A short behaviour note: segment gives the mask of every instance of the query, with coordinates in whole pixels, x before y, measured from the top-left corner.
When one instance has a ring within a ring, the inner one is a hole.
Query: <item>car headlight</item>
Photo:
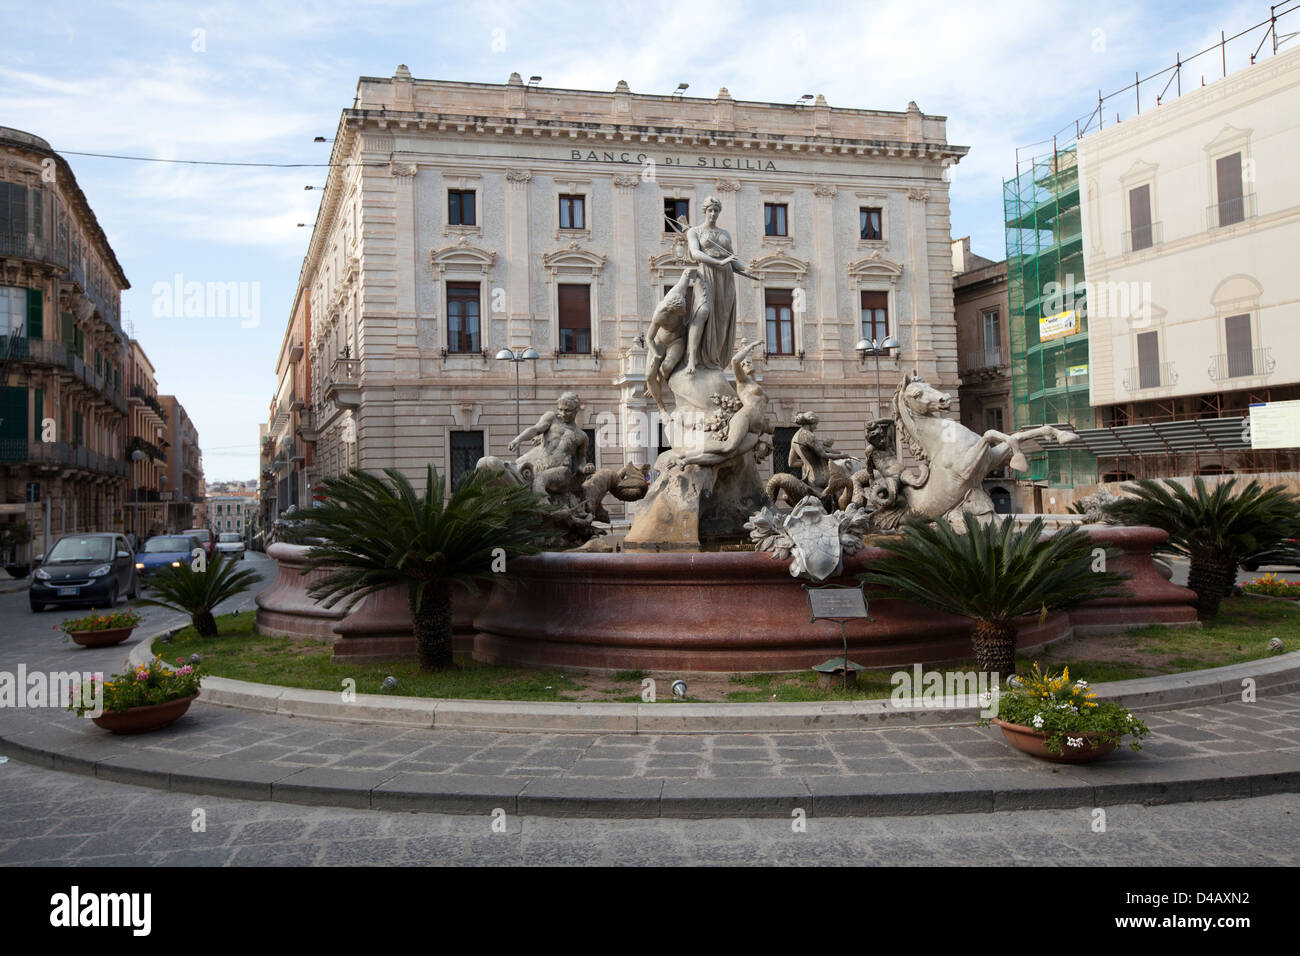
[[[145,566],[141,563],[137,562],[134,567],[138,570],[143,570]]]
[[[105,564],[92,569],[89,573],[89,577],[97,577],[109,574],[112,568],[111,564]]]
[[[181,562],[177,561],[173,561],[171,565],[171,566],[175,568],[179,568],[181,566]]]
[[[44,568],[35,570],[34,577],[41,580],[48,580],[52,577]]]

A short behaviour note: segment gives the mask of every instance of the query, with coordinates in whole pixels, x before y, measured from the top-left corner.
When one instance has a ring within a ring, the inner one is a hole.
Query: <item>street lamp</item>
[[[532,347],[527,347],[518,353],[508,348],[501,349],[494,357],[498,360],[506,360],[515,363],[516,381],[516,436],[521,433],[520,409],[520,386],[519,373],[520,365],[526,361],[536,361],[540,356]]]
[[[879,359],[882,352],[888,355],[891,349],[901,349],[901,344],[894,336],[888,336],[878,343],[875,339],[861,338],[855,347],[862,362],[869,355],[873,355],[875,359],[876,382],[877,418],[882,417],[880,372]]]

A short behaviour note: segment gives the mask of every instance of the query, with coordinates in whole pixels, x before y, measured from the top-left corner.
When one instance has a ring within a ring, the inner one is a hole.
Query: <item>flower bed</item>
[[[1300,583],[1294,583],[1278,577],[1276,573],[1268,573],[1262,577],[1242,585],[1242,589],[1245,593],[1285,598],[1293,600],[1300,600]]]
[[[133,609],[128,608],[124,610],[72,619],[66,619],[54,627],[66,634],[135,628],[143,621],[141,615]]]

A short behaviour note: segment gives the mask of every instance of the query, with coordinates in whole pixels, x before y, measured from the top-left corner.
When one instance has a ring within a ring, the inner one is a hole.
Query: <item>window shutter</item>
[[[72,348],[75,346],[75,323],[73,313],[61,313],[62,333],[62,341],[65,347]]]
[[[43,292],[38,289],[27,289],[27,335],[29,339],[43,339]]]
[[[43,389],[38,388],[34,389],[33,402],[33,441],[40,441],[42,436],[42,425],[44,402],[44,396]]]

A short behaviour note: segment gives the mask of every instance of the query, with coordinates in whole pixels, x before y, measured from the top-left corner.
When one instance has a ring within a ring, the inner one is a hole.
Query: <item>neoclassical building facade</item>
[[[311,484],[350,467],[398,467],[419,482],[429,461],[452,483],[484,454],[507,455],[506,444],[570,389],[579,393],[597,467],[653,462],[661,444],[654,401],[645,397],[645,334],[655,305],[686,267],[682,227],[700,222],[707,197],[721,200],[720,222],[755,278],[737,277],[737,338],[763,341],[761,372],[778,428],[776,452],[763,468],[784,468],[793,415],[809,409],[821,415],[820,434],[860,456],[865,421],[877,414],[875,363],[854,351],[859,338],[896,336],[902,348],[879,362],[884,395],[912,368],[957,398],[958,374],[946,169],[968,151],[947,143],[945,117],[924,115],[914,103],[902,112],[831,108],[822,97],[800,105],[743,102],[722,89],[714,99],[633,94],[624,82],[608,93],[528,86],[515,74],[504,85],[419,80],[401,66],[392,78],[360,78],[354,107],[344,110],[332,148],[329,176],[300,278],[298,295],[310,301]],[[518,363],[495,358],[501,349],[532,348],[539,358]]]

